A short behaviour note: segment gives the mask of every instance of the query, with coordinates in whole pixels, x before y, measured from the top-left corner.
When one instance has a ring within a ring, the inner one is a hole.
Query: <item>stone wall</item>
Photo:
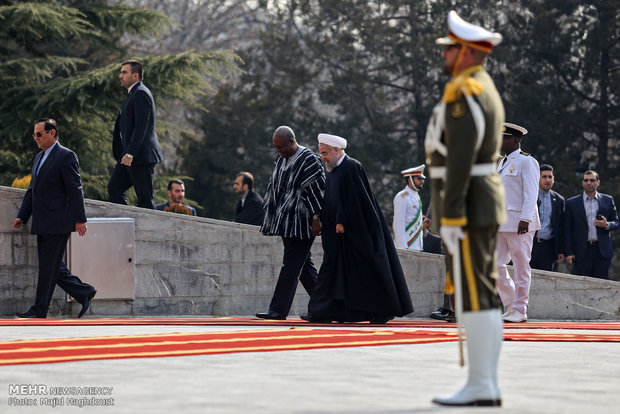
[[[223,316],[248,315],[267,310],[282,260],[282,246],[279,238],[260,235],[257,227],[212,219],[186,216],[86,199],[87,217],[129,217],[135,219],[135,300],[93,300],[92,316],[163,316],[184,315],[201,316],[212,315]],[[550,272],[536,272],[533,278],[529,312],[530,318],[558,319],[620,319],[620,283]],[[34,300],[37,272],[36,237],[29,235],[29,226],[18,231],[10,225],[20,206],[24,191],[0,186],[0,316],[9,316],[28,309]],[[443,302],[443,283],[444,271],[443,256],[399,250],[399,256],[405,272],[415,310],[409,317],[425,317]],[[56,289],[50,309],[50,317],[75,316],[81,307],[78,303],[67,302],[61,289]],[[292,317],[306,312],[308,297],[300,285],[291,312]],[[319,237],[311,250],[317,269],[321,262],[322,252]],[[88,275],[78,275],[87,280]]]

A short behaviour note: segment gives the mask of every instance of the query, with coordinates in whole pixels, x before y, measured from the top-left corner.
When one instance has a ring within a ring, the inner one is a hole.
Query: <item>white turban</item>
[[[347,145],[347,140],[341,137],[329,134],[324,133],[320,133],[318,136],[318,140],[319,144],[324,144],[333,147],[345,149]]]

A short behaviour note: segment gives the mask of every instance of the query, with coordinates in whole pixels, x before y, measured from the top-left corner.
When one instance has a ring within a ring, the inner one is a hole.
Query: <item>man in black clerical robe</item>
[[[304,319],[314,322],[340,321],[345,322],[369,321],[373,323],[385,323],[396,316],[403,316],[413,311],[409,290],[387,224],[370,188],[364,169],[360,163],[344,154],[346,139],[328,134],[319,134],[319,152],[326,165],[327,173],[325,195],[321,216],[321,231],[324,254],[317,284],[311,296],[308,315],[302,315]]]

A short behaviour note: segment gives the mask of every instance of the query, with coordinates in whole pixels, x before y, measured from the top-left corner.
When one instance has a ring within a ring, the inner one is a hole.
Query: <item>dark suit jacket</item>
[[[563,254],[565,249],[565,245],[563,236],[564,234],[565,199],[558,193],[550,189],[551,204],[552,206],[551,223],[554,234],[554,259],[561,253]],[[540,210],[540,200],[538,200],[538,207]],[[538,230],[537,232],[535,237],[538,237]]]
[[[265,213],[263,209],[263,198],[254,191],[250,191],[246,196],[243,206],[241,206],[241,200],[238,201],[236,209],[236,215],[234,221],[236,222],[262,226]]]
[[[564,234],[565,242],[565,254],[568,256],[575,255],[577,259],[581,259],[585,256],[588,238],[588,231],[586,215],[582,196],[584,195],[580,194],[571,198],[566,201],[566,206]],[[610,258],[613,256],[613,249],[609,232],[618,228],[618,220],[617,211],[612,197],[606,194],[598,193],[599,197],[599,206],[598,213],[606,218],[609,224],[608,230],[597,227],[598,246],[603,257]]]
[[[118,162],[126,153],[135,156],[131,164],[135,166],[159,163],[162,158],[161,148],[155,130],[155,106],[151,91],[141,82],[137,82],[131,90],[124,102],[115,124],[113,136],[113,151],[114,157]]]
[[[79,171],[79,163],[75,153],[57,143],[40,169],[38,176],[34,175],[40,160],[44,154],[44,151],[39,152],[35,158],[30,186],[27,190],[17,217],[26,223],[32,215],[31,233],[38,235],[49,235],[70,233],[75,230],[75,223],[85,223],[86,219],[83,196],[83,191]]]
[[[429,230],[423,237],[423,251],[425,252],[438,254],[442,254],[441,238],[433,234]]]

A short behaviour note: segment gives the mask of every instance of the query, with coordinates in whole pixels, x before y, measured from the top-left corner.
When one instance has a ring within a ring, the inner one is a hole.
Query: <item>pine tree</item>
[[[115,118],[126,92],[119,86],[118,75],[121,61],[137,57],[145,67],[144,81],[153,92],[157,105],[163,107],[168,102],[179,102],[196,109],[204,109],[194,100],[197,96],[214,89],[217,84],[238,71],[238,57],[230,51],[215,51],[196,53],[191,51],[161,56],[133,56],[131,46],[123,40],[123,35],[157,36],[173,25],[169,18],[160,12],[121,5],[109,5],[104,1],[8,1],[0,1],[0,174],[0,185],[10,185],[14,178],[26,175],[30,170],[32,160],[38,149],[31,139],[33,120],[42,117],[52,117],[58,121],[60,141],[76,152],[80,159],[86,197],[107,199],[106,185],[113,162],[111,152],[111,136]],[[168,135],[179,133],[173,126],[158,121],[158,134],[164,146]]]

